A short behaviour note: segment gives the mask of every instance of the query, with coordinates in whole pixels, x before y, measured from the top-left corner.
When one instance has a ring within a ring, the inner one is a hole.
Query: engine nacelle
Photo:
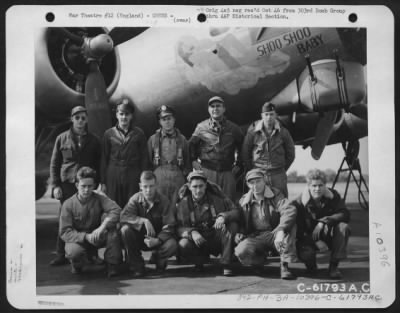
[[[320,60],[311,64],[312,73],[311,74],[309,68],[305,68],[298,78],[292,82],[270,101],[277,105],[280,109],[279,113],[283,114],[296,111],[300,108],[306,112],[322,112],[341,109],[350,110],[353,106],[361,104],[366,96],[366,82],[363,65],[355,62],[340,62],[340,70],[338,69],[336,60],[327,59],[329,60]]]
[[[340,73],[335,60],[320,60],[312,64],[314,79],[312,77],[308,69],[305,69],[299,77],[298,81],[300,100],[303,109],[310,112],[320,112],[332,110],[336,110],[340,108],[349,109],[351,104],[358,104],[364,99],[366,92],[366,84],[364,76],[364,69],[361,64],[353,62],[341,62],[342,73]]]
[[[42,115],[47,117],[51,122],[58,122],[69,118],[70,111],[73,106],[80,105],[84,105],[84,92],[86,75],[87,75],[85,59],[79,47],[75,47],[66,39],[52,29],[47,29],[43,28],[35,33],[35,101],[36,108]],[[116,90],[120,75],[120,63],[119,56],[117,51],[113,51],[103,58],[100,69],[105,79],[107,90],[107,94],[112,94]],[[105,30],[98,28],[89,28],[88,31],[94,36]]]

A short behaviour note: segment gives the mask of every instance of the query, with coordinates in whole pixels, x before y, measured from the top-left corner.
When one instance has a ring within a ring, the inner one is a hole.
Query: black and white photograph
[[[65,6],[61,8],[30,6],[32,22],[22,52],[19,40],[7,41],[7,67],[15,59],[26,74],[21,79],[7,69],[7,136],[11,133],[21,139],[21,146],[7,146],[7,299],[16,308],[183,308],[388,307],[394,300],[394,216],[394,145],[387,149],[387,142],[394,141],[393,100],[393,18],[386,7],[320,6],[169,6]],[[28,13],[22,5],[8,10],[6,29],[9,38],[18,31],[13,24]],[[24,127],[11,122],[21,114],[26,117]],[[15,84],[24,79],[26,90]],[[17,183],[11,176],[25,177]],[[30,160],[22,167],[19,159]],[[379,22],[383,31],[373,27]]]

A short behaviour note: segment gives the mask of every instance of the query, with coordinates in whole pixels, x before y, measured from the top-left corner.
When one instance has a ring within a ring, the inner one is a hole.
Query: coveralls
[[[137,127],[132,127],[126,134],[118,125],[109,129],[104,133],[103,142],[102,167],[102,181],[106,186],[106,192],[109,197],[115,201],[120,207],[124,207],[132,195],[139,191],[139,185],[140,175],[143,170],[147,169],[148,165],[148,156],[146,146],[146,139],[143,131]]]

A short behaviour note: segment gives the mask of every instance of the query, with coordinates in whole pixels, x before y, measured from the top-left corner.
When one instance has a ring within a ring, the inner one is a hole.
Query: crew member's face
[[[150,200],[150,201],[154,199],[156,192],[156,183],[154,179],[149,179],[151,180],[141,180],[140,184],[139,185],[142,192],[146,200]]]
[[[266,184],[265,178],[259,177],[258,177],[251,179],[248,182],[247,180],[247,185],[249,189],[250,190],[255,194],[263,194]]]
[[[191,180],[189,188],[191,191],[192,195],[195,200],[199,200],[203,198],[205,194],[206,190],[206,183],[204,180],[195,178]]]
[[[81,178],[76,184],[78,195],[81,198],[79,199],[85,200],[89,198],[92,194],[92,193],[95,188],[95,182],[93,178]]]
[[[166,115],[168,116],[161,117],[159,121],[160,125],[163,130],[167,132],[172,130],[174,127],[175,123],[175,119],[173,115]]]
[[[276,117],[276,113],[273,111],[269,112],[265,112],[261,114],[262,119],[265,127],[270,129],[275,125]]]
[[[117,110],[116,116],[120,127],[125,128],[129,127],[133,117],[133,115],[131,112],[125,111]]]
[[[73,128],[77,130],[84,130],[87,124],[87,114],[84,112],[80,112],[71,117],[72,125],[73,123]]]
[[[320,200],[323,195],[326,187],[322,180],[318,179],[314,180],[311,180],[311,181],[308,185],[309,190],[311,195],[314,200]]]
[[[208,110],[210,117],[216,120],[220,120],[223,116],[225,112],[225,105],[219,102],[214,102],[209,105]]]

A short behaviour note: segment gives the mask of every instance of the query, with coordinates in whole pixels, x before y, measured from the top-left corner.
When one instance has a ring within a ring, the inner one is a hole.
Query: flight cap
[[[221,97],[217,96],[213,96],[215,97],[210,98],[208,102],[208,106],[213,103],[216,102],[222,103],[224,106],[224,101]]]
[[[132,103],[126,98],[122,98],[117,104],[117,111],[125,112],[126,113],[134,113],[134,107]]]
[[[246,180],[247,182],[251,180],[251,179],[258,178],[264,178],[265,176],[264,172],[260,169],[253,169],[248,172],[247,172],[246,176]]]
[[[83,112],[87,113],[87,109],[85,107],[81,106],[75,106],[71,111],[71,117],[79,113]]]
[[[157,117],[158,119],[171,115],[175,116],[175,111],[170,107],[166,105],[161,105],[157,110]]]
[[[262,108],[262,113],[269,112],[275,112],[276,110],[275,105],[270,102],[266,102],[266,104],[265,102]]]
[[[187,178],[188,182],[191,182],[191,180],[197,178],[197,179],[201,179],[205,181],[207,181],[207,178],[202,170],[192,170],[194,171],[190,172]]]

